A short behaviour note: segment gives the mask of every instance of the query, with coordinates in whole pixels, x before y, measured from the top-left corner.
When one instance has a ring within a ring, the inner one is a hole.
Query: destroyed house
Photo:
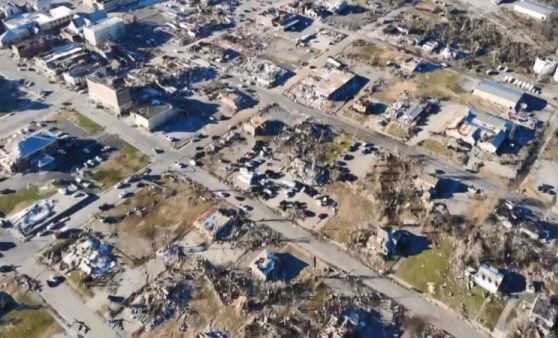
[[[541,297],[537,297],[532,306],[529,316],[530,321],[535,324],[537,328],[543,336],[549,335],[555,327],[558,316],[558,307],[552,303],[548,299],[544,299]]]
[[[423,187],[425,191],[428,195],[426,196],[429,198],[433,196],[436,192],[439,184],[439,178],[433,175],[428,174],[424,173],[421,173],[416,179],[417,185]]]
[[[85,275],[93,277],[101,276],[109,272],[116,264],[116,258],[113,252],[113,248],[110,244],[95,237],[86,237],[71,247],[69,252],[62,258],[63,262],[71,269],[79,268]]]
[[[506,108],[509,109],[516,109],[522,101],[524,97],[524,93],[516,89],[491,81],[481,80],[473,91],[473,95],[477,96],[483,99]]]
[[[403,231],[395,230],[387,228],[389,229],[380,229],[376,235],[371,235],[367,243],[368,247],[379,252],[388,257],[398,253],[405,245],[408,241],[408,233]]]
[[[76,88],[80,88],[86,86],[87,82],[87,77],[95,72],[103,66],[95,61],[94,63],[90,64],[78,64],[71,66],[69,70],[61,74],[66,84],[71,87]]]
[[[474,278],[475,283],[482,288],[487,291],[494,294],[498,292],[502,283],[504,279],[504,275],[495,268],[487,264],[481,265]]]
[[[46,53],[51,50],[52,47],[55,43],[55,39],[49,39],[42,36],[38,35],[31,38],[18,43],[12,45],[12,53],[19,58],[30,58]]]
[[[503,202],[498,205],[496,209],[495,216],[505,228],[511,229],[517,226],[526,219],[524,214],[521,209],[514,206],[512,204]]]
[[[202,231],[206,235],[212,239],[215,239],[219,237],[220,233],[228,227],[231,226],[234,220],[233,217],[228,216],[224,214],[221,210],[217,209],[211,209],[200,216],[194,223],[195,226]]]
[[[271,62],[267,61],[258,61],[254,68],[249,71],[253,74],[257,74],[253,76],[258,84],[259,85],[268,88],[274,87],[280,84],[284,80],[290,76],[291,72],[284,68],[277,66]]]
[[[532,218],[527,218],[520,222],[518,228],[520,233],[524,234],[528,237],[533,240],[539,240],[544,239],[548,237],[548,232],[544,228],[540,222]]]
[[[13,138],[8,141],[3,149],[0,149],[0,164],[9,172],[22,172],[30,169],[37,170],[49,170],[54,164],[54,160],[50,155],[54,154],[58,147],[58,138],[53,134],[45,130],[40,130],[30,135],[24,136],[20,136]]]
[[[507,139],[514,127],[514,123],[494,115],[469,108],[466,108],[460,113],[449,123],[446,129],[446,135],[465,142],[472,146],[476,146],[485,151],[491,153],[496,153]]]
[[[281,262],[280,258],[270,250],[266,249],[260,253],[250,265],[250,269],[255,276],[263,280],[271,280],[276,278],[280,270]]]
[[[430,106],[427,104],[418,104],[416,105],[411,107],[403,114],[402,119],[405,124],[410,125],[416,122],[417,121],[429,110]]]
[[[221,97],[221,102],[228,107],[234,110],[241,110],[247,108],[251,105],[253,100],[247,95],[241,92],[237,91],[225,92]]]
[[[262,12],[256,16],[256,23],[263,26],[270,27],[281,28],[286,31],[289,30],[298,24],[300,20],[299,19],[297,14],[288,12],[280,9],[275,8],[271,8]]]

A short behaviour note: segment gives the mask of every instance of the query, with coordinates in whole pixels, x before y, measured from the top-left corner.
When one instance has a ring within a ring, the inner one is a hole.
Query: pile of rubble
[[[152,330],[171,319],[183,316],[189,313],[188,302],[190,300],[195,281],[197,278],[196,274],[190,273],[167,271],[160,276],[153,282],[147,285],[142,291],[129,305],[132,317],[150,330]]]
[[[79,240],[68,248],[62,259],[63,264],[68,270],[79,269],[86,275],[95,278],[106,274],[116,266],[116,257],[113,252],[113,247],[108,243],[96,237],[88,236]]]

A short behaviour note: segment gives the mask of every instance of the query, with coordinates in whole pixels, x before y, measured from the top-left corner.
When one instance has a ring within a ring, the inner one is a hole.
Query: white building
[[[32,29],[37,28],[41,31],[45,31],[67,25],[71,20],[73,14],[70,8],[63,6],[59,6],[49,10],[48,14],[41,12],[24,13],[11,18],[11,19],[4,21],[4,27],[8,30],[12,30],[24,28]]]
[[[168,104],[160,104],[158,105],[146,105],[135,108],[131,112],[131,114],[134,118],[135,124],[143,128],[148,131],[152,131],[171,120],[175,118],[179,113],[172,105]]]
[[[117,17],[113,17],[102,20],[95,24],[88,27],[84,27],[83,32],[85,40],[90,44],[94,46],[101,46],[107,42],[119,39],[125,34],[125,24],[123,20]]]
[[[514,7],[514,11],[521,14],[540,21],[546,21],[550,16],[557,11],[553,8],[539,3],[535,1],[529,0],[523,0],[517,3]]]
[[[491,293],[495,293],[499,290],[505,276],[495,268],[486,264],[482,264],[477,273],[474,277],[474,282],[482,288]]]
[[[533,69],[534,73],[538,75],[544,76],[553,75],[556,70],[558,65],[558,61],[548,58],[538,58],[538,56],[533,67]]]

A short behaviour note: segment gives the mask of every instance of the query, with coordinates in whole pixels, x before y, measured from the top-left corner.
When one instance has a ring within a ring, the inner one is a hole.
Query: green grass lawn
[[[15,297],[17,302],[30,308],[15,309],[9,312],[1,318],[3,323],[0,327],[0,337],[23,338],[51,337],[52,334],[62,331],[48,311],[38,302],[32,299],[31,295],[20,295]]]
[[[346,152],[352,142],[352,137],[345,135],[335,136],[335,138],[329,142],[324,144],[330,149],[325,159],[326,162],[331,163],[335,161],[340,155]]]
[[[25,208],[31,205],[35,202],[53,195],[55,191],[54,189],[41,190],[36,186],[29,186],[31,187],[19,189],[16,193],[5,195],[0,195],[0,211],[6,215],[12,214]]]
[[[453,246],[450,240],[445,239],[439,242],[439,247],[434,247],[421,253],[421,254],[407,258],[401,263],[396,273],[397,277],[408,283],[423,293],[429,293],[429,283],[433,284],[433,297],[443,302],[458,311],[462,311],[470,318],[474,318],[480,309],[484,301],[484,296],[481,289],[477,287],[469,291],[462,285],[457,283],[453,272],[451,266],[450,258],[453,251]]]
[[[93,135],[98,133],[104,129],[101,126],[90,119],[84,116],[85,115],[78,114],[77,120],[74,122],[88,133],[88,134]]]
[[[147,165],[150,161],[149,157],[138,149],[127,143],[121,149],[117,154],[101,164],[93,173],[93,178],[104,186],[111,186],[136,172]]]
[[[504,300],[495,299],[491,301],[486,303],[481,314],[478,316],[478,320],[486,327],[491,330],[493,330],[497,324],[498,320],[504,309],[506,304]]]
[[[83,115],[79,113],[72,111],[63,111],[58,113],[54,117],[55,120],[65,120],[73,122],[86,132],[89,135],[95,135],[105,129],[95,122]]]

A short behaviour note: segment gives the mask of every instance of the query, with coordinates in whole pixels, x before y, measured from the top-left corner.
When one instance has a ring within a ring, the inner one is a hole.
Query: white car
[[[184,164],[180,162],[176,161],[178,162],[174,162],[174,165],[178,168],[184,168]]]
[[[81,198],[85,196],[87,194],[82,191],[76,191],[76,192],[72,194],[72,198]]]

